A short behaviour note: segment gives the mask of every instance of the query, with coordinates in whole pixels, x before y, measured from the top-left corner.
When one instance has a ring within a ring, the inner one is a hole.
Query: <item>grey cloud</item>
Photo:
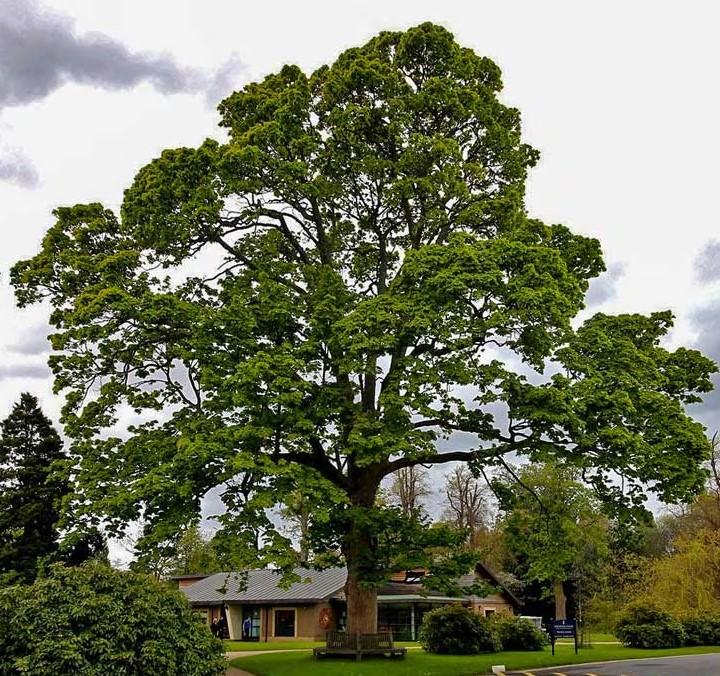
[[[243,70],[243,65],[238,54],[232,54],[229,58],[216,72],[209,80],[206,90],[205,98],[207,105],[214,107],[223,99],[229,95],[239,84],[239,74]]]
[[[609,265],[607,271],[599,277],[591,280],[588,292],[586,296],[586,307],[592,307],[598,306],[614,298],[617,294],[617,284],[625,273],[625,265],[620,262]]]
[[[40,183],[39,176],[32,162],[23,154],[19,150],[12,148],[0,148],[0,181],[5,181],[13,183],[24,188],[34,188],[38,187]],[[3,67],[0,63],[0,73]],[[2,83],[0,83],[0,90],[2,87]]]
[[[15,378],[44,379],[49,378],[51,374],[48,367],[44,365],[24,364],[20,363],[16,364],[0,365],[0,381]]]
[[[201,528],[218,529],[220,525],[217,518],[227,512],[227,508],[222,499],[222,494],[225,489],[224,485],[210,489],[204,496],[201,501]]]
[[[694,266],[696,277],[701,284],[708,284],[720,280],[720,242],[711,239],[705,246],[695,259]]]
[[[693,345],[707,356],[717,361],[720,359],[720,299],[716,299],[696,310],[690,316],[690,322],[693,327],[698,333],[698,338]]]
[[[720,299],[716,299],[691,313],[690,318],[691,325],[698,333],[698,338],[692,346],[720,365]],[[694,405],[688,409],[690,413],[708,427],[711,434],[720,428],[720,374],[716,373],[713,377],[715,388],[712,392],[705,396],[702,404]]]
[[[209,92],[230,81],[232,71],[237,69],[238,61],[234,57],[213,76],[201,70],[179,65],[171,55],[130,51],[126,46],[108,36],[97,33],[77,34],[72,18],[45,9],[35,0],[0,0],[0,107],[24,105],[44,98],[67,82],[74,82],[106,89],[130,89],[145,81],[164,94]]]
[[[35,356],[46,354],[50,349],[50,345],[47,336],[49,328],[46,324],[43,324],[27,332],[15,343],[9,346],[8,349],[16,353],[24,355]]]

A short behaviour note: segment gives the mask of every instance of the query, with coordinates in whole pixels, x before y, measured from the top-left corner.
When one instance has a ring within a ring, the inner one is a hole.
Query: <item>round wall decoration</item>
[[[320,610],[318,620],[320,626],[324,629],[328,629],[331,623],[331,613],[329,608],[324,608]]]

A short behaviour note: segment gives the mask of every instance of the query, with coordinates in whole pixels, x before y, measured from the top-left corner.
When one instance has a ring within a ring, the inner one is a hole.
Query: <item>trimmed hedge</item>
[[[449,605],[430,611],[424,615],[419,638],[419,642],[427,652],[439,654],[472,654],[497,652],[503,648],[492,621],[469,609],[459,605]]]

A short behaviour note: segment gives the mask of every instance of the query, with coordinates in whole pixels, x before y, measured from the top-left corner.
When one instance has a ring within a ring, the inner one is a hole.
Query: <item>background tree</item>
[[[418,513],[426,514],[425,501],[433,492],[430,482],[429,472],[421,466],[411,466],[399,470],[392,475],[392,481],[386,492],[386,496],[389,502],[398,506],[406,518],[411,518]]]
[[[445,493],[444,509],[441,518],[458,530],[464,530],[468,535],[468,546],[473,549],[477,548],[480,542],[481,535],[489,533],[492,520],[492,509],[490,503],[491,494],[486,483],[474,477],[469,468],[464,465],[457,465],[452,471],[445,476],[444,495]]]
[[[174,575],[184,575],[200,573],[209,574],[230,571],[240,571],[246,568],[249,562],[246,539],[223,529],[202,529],[197,521],[187,525],[173,542],[159,547],[150,547],[143,539],[143,526],[141,522],[134,525],[120,542],[124,550],[134,557],[129,566],[132,570],[150,575],[159,580]]]
[[[583,579],[600,566],[608,551],[607,521],[600,511],[600,505],[590,490],[577,481],[577,470],[550,464],[525,466],[517,473],[508,473],[493,483],[500,499],[501,525],[508,547],[514,554],[518,571],[524,579],[549,583],[555,600],[555,619],[566,619],[566,598],[564,583],[571,579]]]
[[[671,314],[595,316],[574,332],[570,321],[582,307],[589,280],[604,269],[598,241],[527,217],[523,185],[539,154],[521,140],[519,112],[498,101],[502,83],[497,65],[458,45],[445,29],[425,23],[405,32],[384,32],[309,76],[291,65],[225,98],[219,108],[228,141],[166,151],[142,170],[124,196],[120,217],[97,204],[60,208],[37,256],[15,264],[10,275],[21,307],[47,298],[52,307],[55,387],[66,394],[63,416],[77,469],[77,507],[99,513],[116,529],[142,512],[162,538],[194,518],[204,493],[249,470],[264,478],[251,514],[260,522],[295,482],[328,516],[313,524],[317,551],[340,552],[347,564],[348,631],[376,631],[376,588],[388,577],[387,565],[422,549],[422,538],[436,538],[442,529],[419,529],[376,500],[382,480],[403,468],[454,461],[496,466],[509,454],[538,460],[558,458],[581,467],[603,497],[629,508],[642,502],[647,487],[667,502],[683,498],[700,488],[708,445],[702,429],[682,409],[709,388],[713,363],[691,350],[666,351],[659,343],[672,324]],[[290,567],[297,561],[290,541],[265,521],[257,558]],[[500,358],[510,354],[540,375],[549,359],[558,362],[561,374],[531,382]],[[146,412],[148,422],[132,426],[123,437],[106,434],[126,411]],[[622,474],[626,492],[615,491],[611,476]],[[455,431],[473,444],[454,448]]]
[[[706,612],[718,613],[720,607],[720,530],[701,530],[694,533],[682,533],[674,541],[672,555],[647,560],[647,569],[644,576],[632,590],[628,600],[653,603],[676,616],[694,615]]]
[[[181,575],[201,573],[210,573],[221,572],[212,544],[213,532],[202,530],[197,522],[190,525],[179,540],[175,556],[169,560],[169,571],[171,575]]]
[[[24,392],[7,418],[1,423],[0,452],[0,577],[8,581],[14,578],[29,581],[35,577],[39,562],[58,553],[60,535],[57,526],[60,515],[60,502],[70,488],[58,473],[59,463],[66,459],[61,439],[49,420],[42,412],[35,397]]]
[[[109,551],[107,539],[99,527],[86,525],[82,528],[72,531],[66,534],[61,541],[58,560],[70,566],[76,566],[88,561],[95,560],[109,564]]]
[[[673,535],[678,534],[682,531],[720,530],[720,441],[716,432],[710,440],[711,450],[709,459],[705,464],[708,474],[704,490],[694,497],[691,501],[674,506],[668,506],[667,512],[663,517],[663,524],[666,531],[672,532]],[[668,538],[672,540],[672,535],[668,534]]]
[[[717,436],[711,438],[712,454],[706,465],[709,472],[705,489],[688,503],[674,506],[655,519],[630,524],[615,520],[611,525],[609,546],[611,553],[594,578],[586,615],[587,621],[603,630],[612,631],[617,617],[623,613],[628,603],[654,604],[665,608],[680,618],[704,612],[717,612],[718,539],[716,498],[718,482],[717,463]]]

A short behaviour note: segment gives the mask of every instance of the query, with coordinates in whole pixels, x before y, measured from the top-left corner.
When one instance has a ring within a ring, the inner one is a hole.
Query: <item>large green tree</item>
[[[60,535],[57,526],[60,516],[60,504],[69,487],[57,471],[59,463],[66,458],[61,439],[50,421],[42,412],[35,397],[28,393],[23,393],[9,415],[0,425],[0,577],[8,581],[16,578],[27,581],[35,577],[39,562],[58,553]]]
[[[570,322],[582,307],[589,280],[604,269],[598,241],[528,217],[524,205],[524,182],[539,153],[521,141],[520,114],[497,99],[503,83],[497,65],[461,46],[442,27],[424,24],[404,32],[385,32],[309,75],[292,65],[227,97],[218,107],[227,139],[167,151],[141,170],[125,194],[120,216],[98,204],[59,208],[37,256],[14,265],[11,278],[21,307],[47,298],[53,308],[52,363],[57,391],[65,392],[64,420],[77,464],[78,509],[91,509],[120,524],[142,513],[159,534],[187,521],[206,491],[248,471],[264,478],[242,513],[261,521],[271,504],[299,486],[314,502],[312,550],[339,551],[348,566],[349,631],[376,630],[375,587],[402,555],[418,554],[422,530],[399,527],[400,511],[375,505],[382,478],[406,467],[458,461],[495,465],[512,453],[576,463],[607,498],[640,502],[644,485],[667,501],[685,497],[702,484],[699,466],[709,449],[702,427],[685,416],[683,405],[709,389],[713,363],[691,350],[668,351],[659,345],[671,324],[671,313],[594,317],[575,332]],[[295,561],[289,543],[265,523],[261,555],[287,565]],[[544,381],[526,380],[507,355],[540,373],[554,359],[561,372]],[[146,414],[123,435],[107,434],[124,411]],[[614,490],[611,477],[623,475],[625,493]]]

